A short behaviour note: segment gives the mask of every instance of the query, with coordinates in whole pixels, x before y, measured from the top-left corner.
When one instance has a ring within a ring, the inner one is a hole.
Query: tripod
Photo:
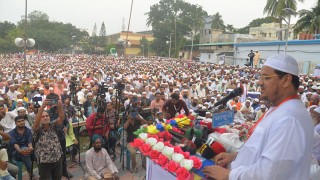
[[[78,165],[82,168],[83,174],[85,174],[85,170],[82,163],[86,163],[85,162],[81,162],[80,155],[80,146],[81,148],[80,141],[80,119],[82,119],[84,123],[85,122],[83,118],[83,114],[82,113],[81,108],[78,104],[78,100],[75,97],[75,93],[72,93],[71,96],[71,101],[72,99],[75,106],[76,114],[76,115],[80,115],[79,116],[77,119],[77,136],[76,134],[78,141],[79,149],[77,149],[78,151],[78,162],[73,162],[76,164],[69,166],[71,167],[75,167],[73,166]],[[74,145],[73,148],[76,148]]]

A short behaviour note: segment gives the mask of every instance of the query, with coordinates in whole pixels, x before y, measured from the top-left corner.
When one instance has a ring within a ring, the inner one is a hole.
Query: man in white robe
[[[253,180],[257,179],[262,180],[306,180],[310,178],[310,170],[311,156],[313,144],[313,126],[311,118],[306,109],[298,98],[297,91],[299,84],[299,77],[298,79],[299,70],[298,65],[295,59],[285,54],[278,54],[267,59],[266,63],[262,68],[259,79],[259,84],[261,87],[261,98],[271,101],[272,106],[259,123],[255,126],[244,145],[236,152],[230,153],[221,153],[215,157],[216,165],[207,167],[203,170],[204,174],[214,179],[245,180]],[[221,167],[231,162],[231,170]]]

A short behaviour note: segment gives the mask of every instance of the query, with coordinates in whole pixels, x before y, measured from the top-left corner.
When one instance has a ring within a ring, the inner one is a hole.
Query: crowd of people
[[[132,170],[136,170],[135,149],[128,144],[134,140],[133,132],[143,124],[150,124],[162,122],[173,117],[177,114],[184,113],[184,114],[205,112],[206,116],[211,117],[216,103],[237,87],[241,87],[245,93],[236,97],[226,103],[227,108],[234,111],[234,124],[241,124],[247,121],[255,122],[262,118],[265,112],[273,108],[275,102],[267,98],[261,98],[267,87],[262,86],[259,82],[268,80],[274,76],[264,70],[252,66],[237,66],[189,61],[180,59],[158,58],[146,58],[142,59],[130,58],[126,59],[110,57],[87,55],[77,55],[73,56],[57,55],[36,56],[28,58],[26,67],[22,66],[24,62],[15,55],[0,56],[0,123],[2,130],[0,134],[4,141],[9,141],[8,153],[10,158],[24,163],[29,174],[31,174],[31,162],[34,161],[38,164],[40,179],[58,179],[62,176],[71,177],[67,170],[66,163],[66,150],[71,147],[72,160],[76,161],[77,150],[79,150],[78,141],[73,131],[73,124],[83,119],[91,142],[88,146],[92,147],[86,154],[87,177],[93,179],[99,179],[110,175],[115,176],[118,171],[109,155],[115,154],[115,145],[118,139],[112,135],[120,126],[124,126],[127,134],[126,142],[131,153],[132,165]],[[303,103],[303,107],[308,110],[313,120],[316,132],[320,135],[320,112],[319,108],[320,92],[320,79],[311,75],[303,74],[293,74],[298,77],[297,94],[297,99]],[[16,167],[8,162],[7,171],[0,176],[16,176]],[[121,120],[120,113],[124,111],[130,112],[125,123]],[[107,152],[101,147],[101,143],[107,143],[111,150]],[[9,158],[1,158],[0,163],[7,162]],[[124,84],[123,88],[119,88],[118,84]],[[210,122],[210,117],[203,119]],[[320,155],[315,158],[320,162]]]

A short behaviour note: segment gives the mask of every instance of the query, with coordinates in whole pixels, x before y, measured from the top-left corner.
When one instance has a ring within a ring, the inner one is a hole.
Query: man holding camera
[[[63,110],[64,116],[64,118],[61,125],[57,126],[57,135],[59,139],[63,154],[62,155],[62,168],[63,166],[62,172],[63,176],[71,178],[74,176],[67,171],[66,154],[66,141],[65,136],[64,129],[69,123],[67,119],[64,111]],[[54,96],[56,95],[50,96],[50,93],[47,97],[47,102],[49,106],[50,107],[48,111],[47,111],[50,117],[50,120],[53,121],[59,117],[60,116],[58,106],[58,101],[59,96],[57,95],[58,96]],[[49,99],[52,97],[58,97],[57,99]]]
[[[58,108],[58,117],[55,121],[51,123],[51,118],[48,112],[44,111],[45,108],[48,104],[49,100],[45,100],[39,110],[36,116],[33,126],[35,145],[35,155],[37,160],[40,178],[41,179],[61,179],[62,175],[62,154],[63,154],[61,146],[58,135],[58,130],[57,126],[61,126],[62,123],[65,117],[63,110],[61,101],[58,101],[57,110]]]
[[[133,107],[129,111],[128,118],[127,116],[127,121],[124,126],[124,130],[125,128],[127,133],[127,139],[126,137],[127,143],[127,148],[129,151],[131,155],[132,166],[132,170],[131,172],[137,171],[136,166],[137,165],[136,158],[136,150],[132,145],[131,147],[130,142],[133,142],[135,137],[137,137],[132,133],[141,127],[140,126],[143,124],[147,124],[147,121],[143,119],[141,115],[139,114],[137,109]]]
[[[105,114],[105,108],[103,107],[98,107],[97,112],[90,115],[86,120],[86,128],[88,132],[88,134],[90,138],[95,134],[101,135],[103,137],[109,138],[108,137],[110,127],[108,123],[107,125]]]

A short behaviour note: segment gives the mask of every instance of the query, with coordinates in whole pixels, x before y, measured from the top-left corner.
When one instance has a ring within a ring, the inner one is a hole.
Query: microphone
[[[239,96],[243,94],[243,89],[240,87],[237,88],[232,91],[226,96],[214,104],[215,107],[221,105],[219,104],[224,104],[231,99],[232,99],[237,96]]]

